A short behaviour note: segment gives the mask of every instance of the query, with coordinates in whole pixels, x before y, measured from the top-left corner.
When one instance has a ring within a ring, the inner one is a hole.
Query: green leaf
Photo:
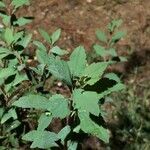
[[[53,47],[50,51],[55,54],[61,56],[66,55],[64,54],[68,54],[69,53],[65,50],[60,49],[58,46],[54,46],[56,47]]]
[[[71,130],[70,126],[66,125],[68,126],[66,126],[62,129],[61,130],[58,134],[58,138],[61,139],[61,143],[64,144],[64,142],[67,136],[70,132]]]
[[[107,79],[113,80],[117,82],[121,82],[120,78],[114,73],[109,73],[104,76],[104,77],[109,78]]]
[[[97,30],[96,33],[97,38],[101,41],[107,43],[107,37],[105,33],[106,32],[100,31],[102,30]]]
[[[32,19],[24,18],[26,17],[23,17],[19,18],[16,22],[15,20],[14,25],[24,26],[25,25],[32,22]]]
[[[23,37],[24,32],[22,31],[18,31],[20,32],[14,33],[14,44],[16,42]]]
[[[113,48],[108,49],[108,52],[107,52],[110,56],[115,57],[117,56],[116,50]]]
[[[28,80],[28,78],[26,74],[21,74],[17,73],[15,77],[15,80],[13,82],[13,86],[15,86],[20,83],[26,80]]]
[[[32,38],[32,34],[30,34],[26,35],[26,36],[22,38],[22,40],[17,43],[25,48],[27,47]]]
[[[121,26],[121,25],[123,21],[120,19],[119,20],[115,20],[111,21],[108,25],[108,29],[110,32],[114,32],[115,29]]]
[[[49,60],[49,58],[47,52],[44,50],[38,49],[36,52],[36,54],[38,62],[42,63],[40,64],[46,64],[44,65],[48,64]]]
[[[118,33],[114,33],[116,34],[112,37],[111,42],[111,43],[115,43],[126,35],[126,32],[120,31],[116,32]]]
[[[44,30],[43,29],[39,29],[39,31],[42,37],[49,43],[51,43],[50,35]]]
[[[4,34],[4,38],[8,45],[9,45],[13,42],[14,38],[13,34],[13,30],[9,28],[6,28]]]
[[[58,79],[64,81],[67,85],[72,86],[71,76],[68,64],[66,64],[68,63],[64,61],[56,58],[54,61],[48,64],[48,69],[52,75],[56,77]]]
[[[30,5],[29,0],[12,0],[12,4],[15,8],[15,9],[24,5],[29,5],[29,3]]]
[[[100,109],[98,104],[99,100],[99,95],[95,92],[86,91],[84,92],[83,90],[79,89],[75,89],[73,92],[73,99],[76,110],[77,109],[81,111],[82,111],[93,114],[94,115],[98,116],[100,112]]]
[[[78,144],[78,142],[74,141],[69,141],[68,144],[68,150],[77,150]]]
[[[53,117],[60,118],[62,119],[69,115],[70,111],[69,110],[68,104],[68,100],[67,100],[61,95],[53,95],[49,100],[49,102],[47,104],[47,110],[49,110],[52,114]]]
[[[52,115],[51,114],[47,114],[45,113],[41,115],[38,121],[38,126],[37,130],[39,130],[43,131],[48,127],[52,120]]]
[[[15,109],[11,109],[6,113],[4,114],[1,120],[1,124],[3,124],[8,120],[11,118],[16,119],[17,119],[17,115]]]
[[[17,120],[13,121],[7,128],[7,131],[6,132],[10,133],[10,132],[18,127],[21,123]]]
[[[61,34],[61,29],[57,29],[51,36],[51,39],[52,45],[58,40]]]
[[[11,16],[10,16],[0,13],[0,17],[2,17],[2,21],[4,25],[8,26],[10,23]]]
[[[71,73],[73,76],[78,77],[80,76],[85,68],[87,63],[86,59],[86,55],[85,50],[83,46],[80,46],[76,48],[73,52],[70,57],[70,61],[68,62]]]
[[[22,98],[18,98],[20,99],[16,101],[12,104],[15,106],[23,108],[30,108],[41,109],[45,109],[45,110],[47,109],[47,105],[48,101],[47,98],[46,98],[43,96],[31,94],[29,94],[29,95],[21,97]]]
[[[2,68],[4,69],[0,69],[0,78],[4,78],[5,79],[12,75],[16,74],[16,72],[14,68]]]
[[[42,50],[47,51],[46,47],[43,45],[44,44],[38,41],[34,41],[33,44],[37,46],[39,50]]]
[[[100,126],[91,120],[91,118],[90,118],[88,113],[81,111],[83,112],[80,112],[78,113],[80,121],[80,124],[81,130],[85,132],[86,133],[91,134],[97,137],[106,143],[110,142],[109,141],[109,134],[108,130],[104,128],[101,126]]]
[[[117,84],[110,88],[109,88],[105,91],[99,94],[99,99],[100,99],[112,93],[113,92],[117,92],[121,90],[125,89],[125,85],[121,83],[117,83]]]
[[[96,44],[95,46],[94,44],[94,49],[97,55],[101,55],[99,56],[104,57],[108,55],[108,53],[105,48],[101,46]]]
[[[101,77],[106,69],[110,62],[101,62],[97,63],[93,63],[85,68],[84,72],[83,72],[82,76],[86,77],[90,78],[89,79],[86,83],[90,85],[92,85],[98,81]]]
[[[1,0],[0,3],[0,8],[5,7],[6,7],[5,2],[4,4]]]
[[[52,147],[53,147],[58,145],[54,142],[58,140],[57,136],[58,135],[52,132],[46,131],[42,131],[34,130],[32,131],[31,131],[28,133],[24,135],[22,139],[24,140],[33,142],[31,146],[31,148],[37,148],[44,149],[48,149]]]

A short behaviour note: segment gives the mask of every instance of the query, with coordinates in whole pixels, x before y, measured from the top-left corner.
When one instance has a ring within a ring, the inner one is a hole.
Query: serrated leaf
[[[51,43],[50,35],[44,30],[43,29],[39,29],[39,31],[42,37],[49,43]]]
[[[100,31],[102,30],[97,30],[96,33],[97,38],[101,41],[107,43],[107,37],[105,33],[106,32]]]
[[[32,19],[29,19],[24,17],[20,17],[17,21],[14,22],[14,25],[23,26],[27,24],[32,22]]]
[[[81,111],[83,112],[79,112],[78,114],[80,119],[80,124],[81,130],[82,130],[86,133],[91,134],[97,137],[106,143],[110,142],[109,141],[109,134],[108,130],[92,121],[91,118],[90,118],[88,113]]]
[[[126,32],[120,31],[119,31],[115,33],[111,40],[111,43],[115,43],[126,35]]]
[[[61,33],[61,29],[57,29],[51,36],[51,38],[52,46],[60,37]]]
[[[29,5],[29,3],[30,5],[29,0],[12,0],[12,4],[15,8],[15,9],[24,5]]]
[[[58,135],[52,132],[46,131],[42,131],[34,130],[32,131],[31,131],[28,133],[24,135],[22,139],[24,140],[33,142],[31,146],[31,148],[37,148],[44,149],[48,149],[52,147],[53,147],[58,145],[54,142],[58,140],[57,136]]]
[[[37,130],[43,131],[48,127],[51,122],[53,117],[52,116],[51,114],[47,114],[45,113],[41,115],[38,121],[38,126]]]
[[[13,30],[9,28],[6,28],[4,34],[4,38],[8,45],[9,45],[13,42],[14,38],[13,34]]]
[[[47,104],[47,109],[51,112],[53,117],[60,118],[62,119],[69,115],[70,112],[69,109],[67,100],[61,95],[53,95],[49,100],[49,102]]]
[[[50,51],[55,54],[61,56],[66,55],[64,54],[68,54],[69,53],[65,50],[63,50],[57,46],[54,46]]]
[[[80,46],[76,48],[72,53],[70,57],[70,61],[68,62],[71,73],[73,76],[78,77],[80,76],[85,68],[87,63],[86,59],[86,55],[85,50],[83,46]]]
[[[82,76],[89,78],[89,79],[86,83],[90,85],[92,85],[98,81],[101,77],[109,64],[109,62],[100,62],[98,63],[93,63],[85,68],[84,72],[83,72]]]
[[[48,101],[46,97],[38,95],[30,94],[29,95],[21,97],[22,98],[18,98],[20,99],[16,101],[12,104],[15,106],[23,108],[30,108],[41,109],[45,109],[45,110],[47,109],[47,105]]]
[[[83,90],[79,89],[75,89],[73,92],[73,101],[76,109],[78,109],[78,110],[93,114],[94,115],[98,116],[100,112],[100,109],[98,104],[99,100],[99,97],[97,93],[95,92],[86,91],[84,92]]]
[[[64,81],[67,85],[72,86],[71,76],[68,64],[66,64],[68,63],[64,61],[59,59],[55,59],[54,61],[48,64],[46,65],[48,65],[48,69],[53,76],[54,76],[58,79]]]

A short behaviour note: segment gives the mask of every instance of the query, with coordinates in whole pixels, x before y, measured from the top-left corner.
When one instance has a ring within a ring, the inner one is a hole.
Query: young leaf
[[[110,88],[109,88],[105,91],[99,94],[99,99],[100,99],[112,93],[113,92],[115,92],[125,89],[125,85],[121,83],[117,83],[117,84]]]
[[[11,109],[6,113],[4,114],[1,120],[1,124],[5,123],[5,122],[11,118],[16,119],[17,119],[17,115],[15,109]]]
[[[37,130],[44,131],[48,126],[51,122],[53,117],[52,116],[51,114],[47,114],[45,113],[41,115],[38,121],[38,126]]]
[[[79,89],[75,89],[73,92],[73,98],[74,104],[76,109],[82,111],[93,114],[94,115],[98,116],[100,112],[100,109],[98,104],[99,98],[98,94],[95,92],[86,91],[84,92],[83,90]]]
[[[60,49],[58,46],[54,46],[50,51],[54,54],[61,56],[66,55],[64,54],[68,54],[69,53],[65,50]]]
[[[12,4],[15,8],[15,9],[24,5],[29,5],[29,3],[30,5],[29,0],[12,0]]]
[[[58,134],[58,138],[61,139],[61,143],[64,144],[64,141],[69,133],[70,133],[71,130],[70,125],[69,127],[68,125],[64,127]]]
[[[16,22],[15,20],[14,25],[23,26],[27,24],[32,22],[32,20],[30,19],[24,18],[26,17],[23,17],[19,18]]]
[[[61,29],[57,29],[51,36],[51,39],[52,45],[58,40],[61,34]]]
[[[8,45],[9,45],[13,42],[14,38],[13,34],[13,30],[9,28],[6,28],[4,34],[4,38]]]
[[[39,50],[47,51],[46,47],[43,45],[44,44],[38,41],[33,41],[33,44],[37,46]]]
[[[123,21],[120,19],[119,20],[115,20],[111,21],[108,25],[108,29],[110,32],[114,32],[115,29],[119,27],[121,26],[119,25],[121,25]]]
[[[32,38],[32,34],[30,34],[26,35],[26,36],[22,38],[22,40],[18,42],[18,45],[20,45],[24,47],[25,49],[27,47]]]
[[[101,62],[97,63],[94,63],[86,67],[82,75],[82,76],[90,78],[87,82],[87,84],[92,85],[98,81],[101,77],[106,69],[109,63],[110,62]]]
[[[39,29],[39,31],[42,37],[49,43],[51,43],[50,35],[44,30],[43,29]]]
[[[91,120],[91,118],[90,118],[88,113],[86,112],[82,112],[84,111],[78,113],[80,120],[80,124],[81,130],[82,130],[86,133],[91,134],[97,137],[106,143],[110,142],[109,141],[109,133],[107,129],[106,129],[101,126],[100,126]]]
[[[107,50],[103,47],[99,45],[95,44],[97,45],[94,45],[94,49],[97,55],[101,55],[99,56],[104,57],[108,55],[108,54]]]
[[[80,46],[76,48],[72,53],[70,57],[70,61],[68,62],[71,73],[73,76],[78,77],[80,76],[85,68],[87,63],[86,59],[86,55],[85,50],[83,46]]]
[[[101,41],[107,43],[107,38],[106,34],[102,31],[101,30],[97,30],[96,33],[97,38]]]
[[[109,73],[104,76],[104,77],[109,78],[107,79],[113,80],[117,82],[121,82],[120,78],[114,73]]]
[[[33,142],[31,146],[31,148],[37,148],[44,149],[48,149],[52,147],[56,146],[58,145],[54,142],[58,140],[57,136],[58,135],[52,132],[46,131],[32,130],[34,131],[31,131],[28,133],[24,135],[22,139],[24,140]]]
[[[116,34],[112,37],[111,42],[111,43],[115,43],[126,35],[126,32],[120,31],[116,32],[118,33],[114,33]]]

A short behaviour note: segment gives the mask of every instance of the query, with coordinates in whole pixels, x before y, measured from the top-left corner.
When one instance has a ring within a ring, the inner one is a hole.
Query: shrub
[[[111,93],[117,91],[121,90],[125,87],[115,73],[107,73],[106,69],[117,62],[115,60],[107,59],[103,61],[89,64],[84,47],[80,46],[74,49],[69,58],[69,61],[65,61],[62,56],[66,55],[68,52],[55,45],[61,34],[61,29],[56,30],[53,34],[48,34],[44,29],[39,29],[39,32],[46,42],[48,43],[49,47],[46,47],[42,42],[32,39],[32,34],[29,34],[24,28],[25,25],[31,22],[31,17],[18,17],[15,15],[16,11],[24,5],[29,5],[29,0],[21,0],[23,1],[13,0],[7,5],[0,0],[0,5],[1,9],[0,14],[4,26],[1,30],[0,65],[0,91],[1,105],[0,109],[1,131],[1,141],[4,146],[0,148],[18,147],[26,141],[32,141],[31,148],[37,148],[46,149],[58,147],[61,149],[77,149],[79,142],[78,137],[85,134],[89,134],[95,136],[106,143],[109,143],[109,132],[104,123],[105,117],[104,113],[101,108],[102,102],[105,97]],[[70,96],[64,96],[60,93],[54,94],[44,89],[46,83],[50,77],[54,77],[56,80],[61,81],[68,87]],[[109,42],[103,32],[98,31],[97,34],[98,38],[103,42],[111,46],[119,40],[124,33],[118,31]],[[25,51],[33,45],[37,47],[36,53],[37,65],[31,66],[28,62],[29,56]],[[55,118],[61,119],[62,125],[62,129],[57,133],[50,129],[49,126]],[[95,46],[96,52],[103,56],[110,55],[117,56],[114,50],[110,49],[106,52],[105,52]],[[111,35],[114,31],[114,29],[120,25],[120,21],[113,21],[108,27]],[[37,124],[33,123],[37,119]]]

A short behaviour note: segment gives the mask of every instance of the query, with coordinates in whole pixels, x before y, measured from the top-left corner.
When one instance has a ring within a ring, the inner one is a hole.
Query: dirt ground
[[[39,38],[38,28],[42,28],[51,33],[58,28],[62,28],[62,35],[60,40],[58,43],[59,46],[68,50],[68,51],[72,51],[76,47],[80,45],[84,45],[87,51],[92,50],[92,45],[96,42],[96,38],[95,33],[96,29],[100,29],[105,30],[108,23],[113,19],[122,19],[124,24],[120,27],[123,31],[127,31],[127,36],[118,43],[117,48],[119,52],[129,56],[133,54],[135,58],[131,62],[136,66],[143,64],[148,61],[150,53],[150,0],[33,0],[30,7],[25,7],[25,9],[21,10],[21,15],[31,16],[35,16],[33,23],[28,26],[28,29],[32,31],[35,37],[35,38]],[[125,70],[121,68],[120,66],[119,70],[124,71]]]

